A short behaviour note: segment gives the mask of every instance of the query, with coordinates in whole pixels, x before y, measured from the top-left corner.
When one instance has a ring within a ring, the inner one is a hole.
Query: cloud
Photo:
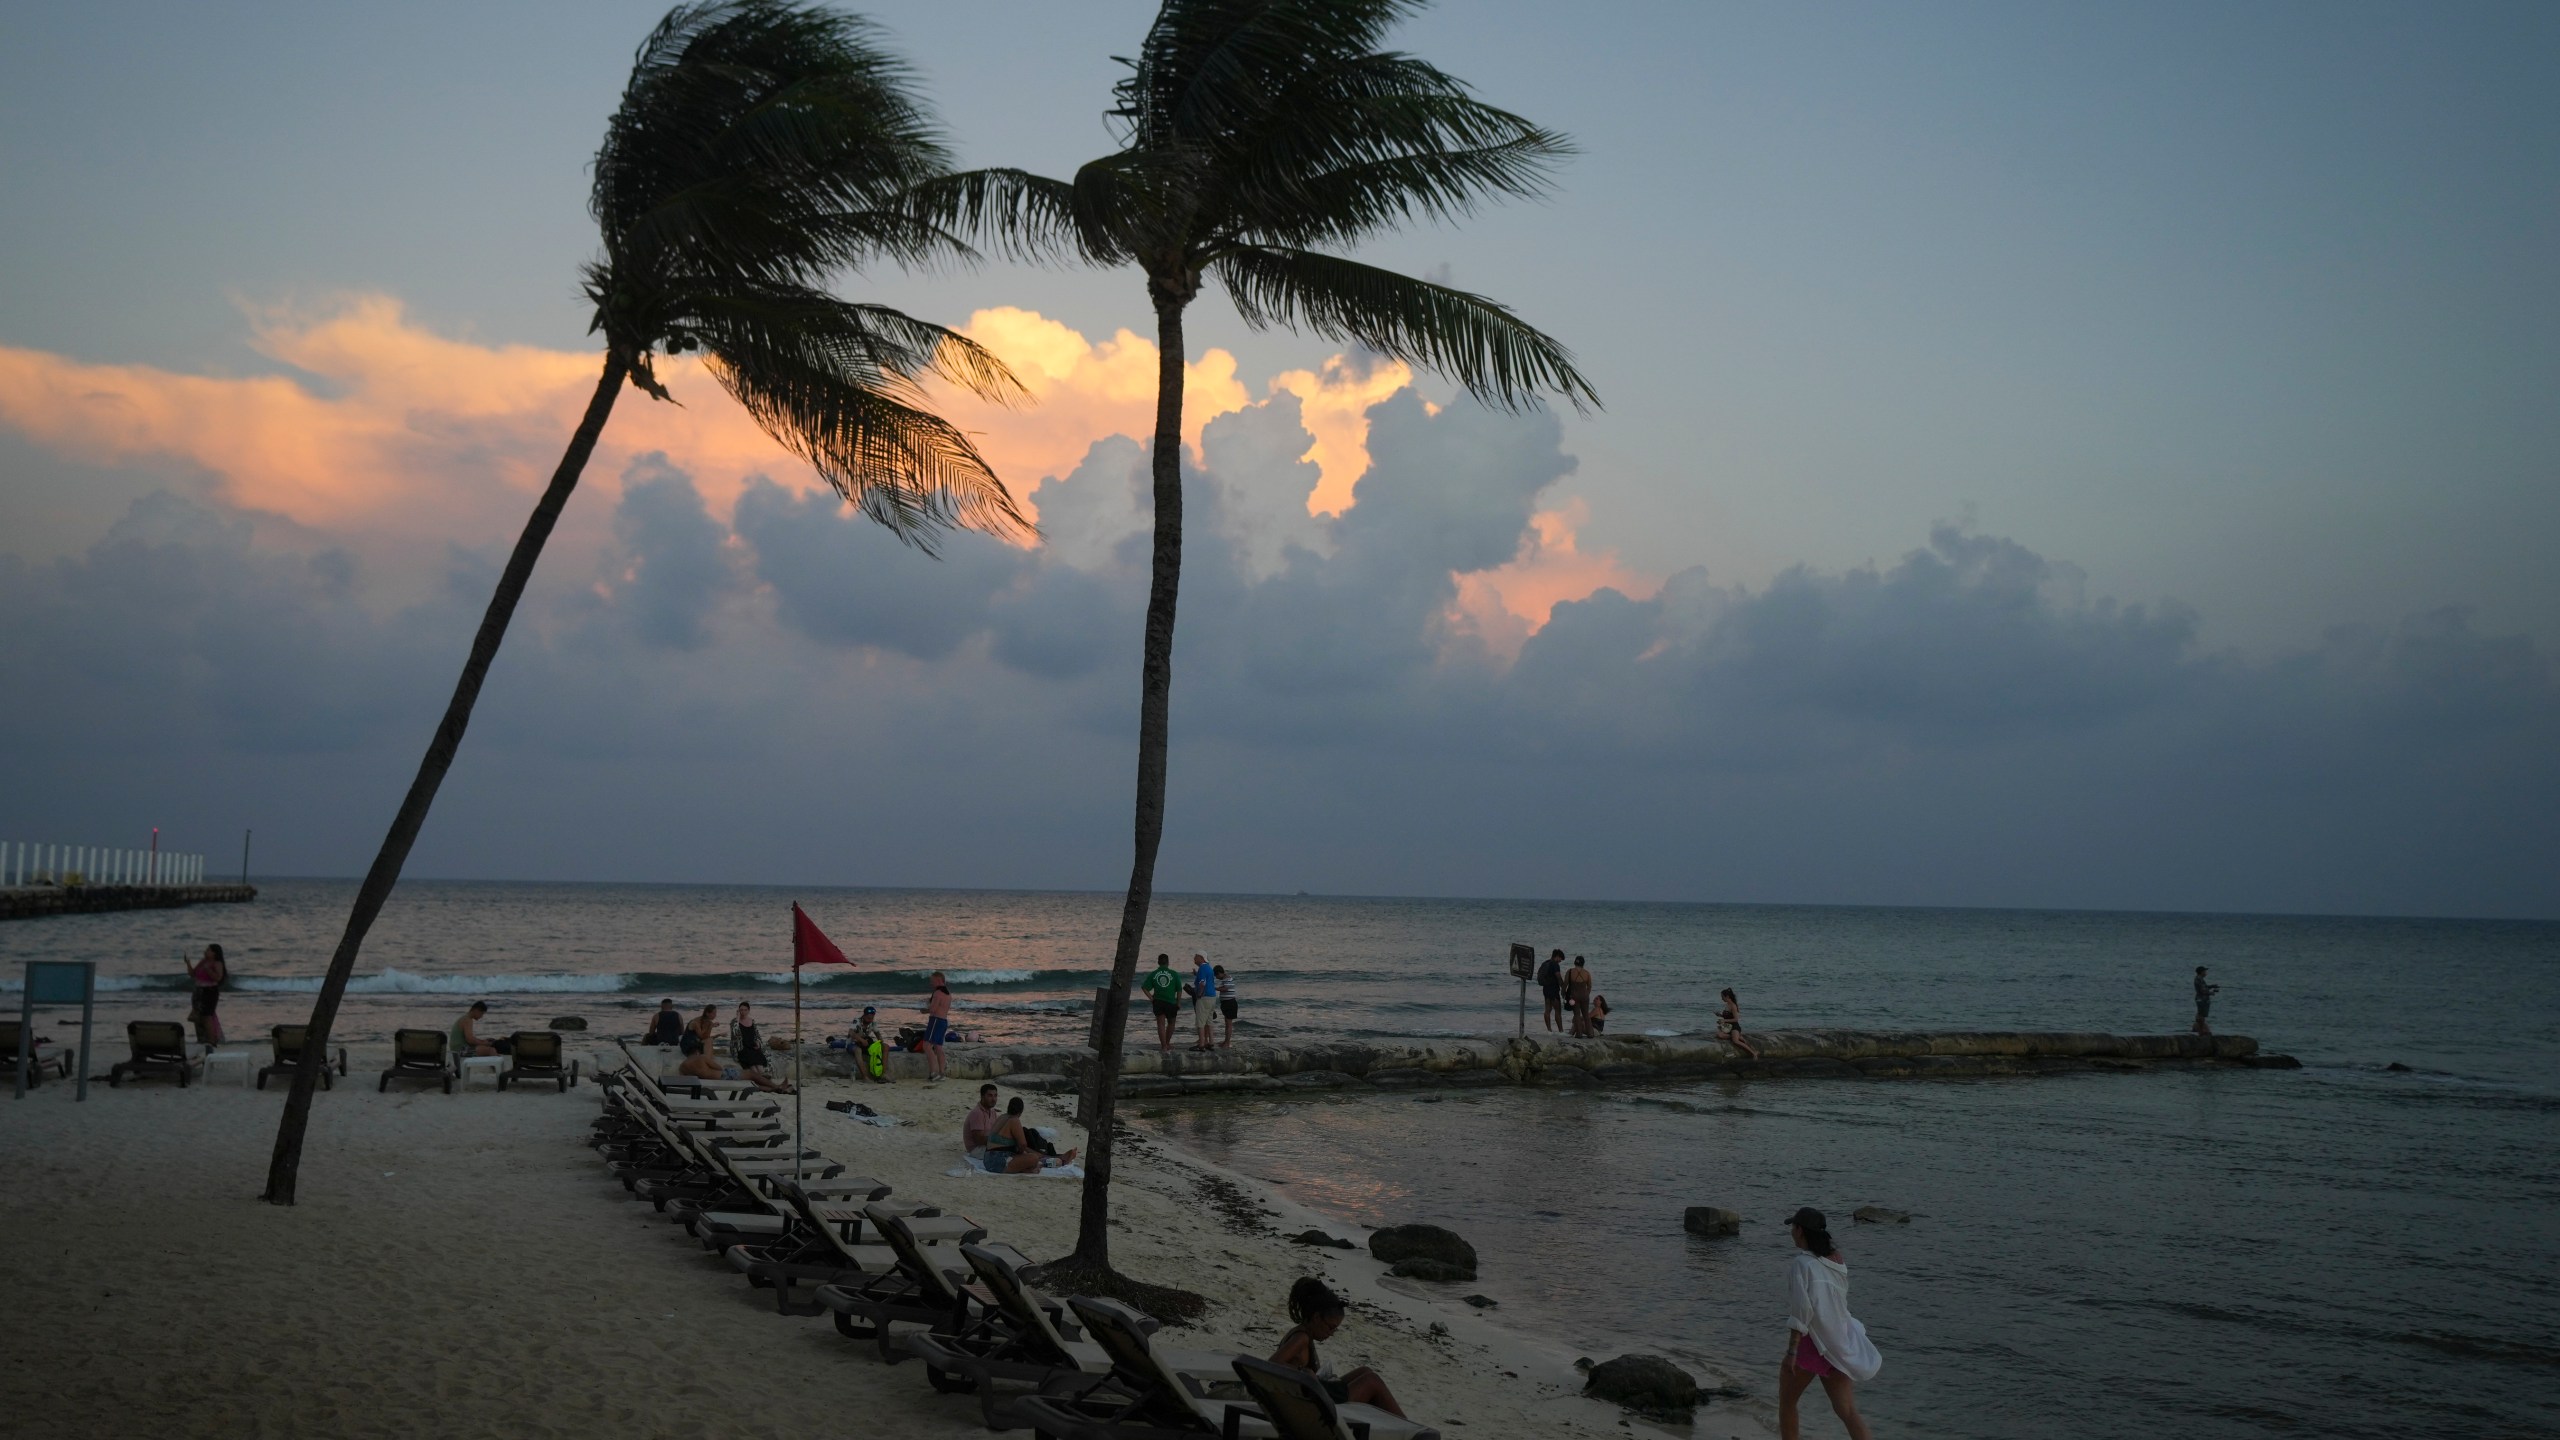
[[[1942,525],[1890,562],[1726,586],[1695,567],[1654,581],[1580,548],[1574,460],[1553,417],[1428,405],[1402,381],[1365,403],[1348,506],[1315,503],[1348,457],[1338,404],[1379,373],[1344,365],[1332,385],[1229,392],[1190,437],[1166,888],[2560,914],[2560,682],[2545,651],[2453,607],[2256,660],[2216,650],[2186,607],[2098,596],[2075,568],[2011,538]],[[1106,887],[1122,878],[1152,491],[1143,440],[1076,425],[1034,439],[1064,448],[1039,496],[1046,542],[1028,551],[968,536],[929,559],[739,449],[636,446],[600,461],[586,523],[563,525],[519,615],[417,861],[417,872]],[[313,419],[315,454],[440,457],[388,475],[391,497],[255,489],[255,466],[165,429],[131,454],[184,455],[224,478],[200,494],[148,493],[87,545],[58,560],[0,554],[0,673],[19,681],[0,715],[0,782],[22,824],[55,830],[105,815],[258,826],[261,854],[305,872],[360,870],[440,708],[519,514],[468,535],[391,525],[474,446],[557,444],[548,402],[431,376],[405,389],[435,403],[390,425],[398,374],[505,357],[373,316],[281,344],[315,380],[212,381],[228,399]],[[1062,408],[1106,402],[1137,341],[1072,344],[1019,311],[1011,323],[1055,345]],[[51,430],[65,447],[127,443],[90,416]],[[413,594],[392,583],[390,554],[434,578]],[[156,371],[137,394],[193,393]],[[273,436],[236,453],[286,454]]]

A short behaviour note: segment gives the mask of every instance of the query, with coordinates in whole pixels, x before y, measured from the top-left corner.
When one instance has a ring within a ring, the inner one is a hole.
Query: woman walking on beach
[[[1341,1327],[1347,1308],[1346,1302],[1315,1277],[1303,1277],[1293,1285],[1287,1301],[1288,1315],[1295,1323],[1271,1355],[1271,1362],[1313,1373],[1335,1404],[1356,1403],[1370,1405],[1403,1419],[1404,1413],[1385,1382],[1372,1370],[1363,1366],[1337,1378],[1321,1361],[1316,1342],[1331,1338]]]
[[[199,960],[188,972],[193,986],[193,996],[189,1018],[194,1024],[198,1039],[208,1050],[218,1047],[223,1038],[217,1010],[222,987],[227,980],[227,963],[222,946],[216,943],[206,946]]]
[[[1757,1050],[1746,1038],[1740,1027],[1738,999],[1733,989],[1727,988],[1721,992],[1722,1006],[1718,1013],[1716,1028],[1718,1038],[1732,1045],[1754,1060],[1760,1058]]]
[[[1780,1371],[1779,1426],[1781,1440],[1799,1440],[1798,1404],[1804,1392],[1818,1378],[1850,1440],[1870,1440],[1871,1431],[1855,1406],[1855,1384],[1872,1379],[1883,1365],[1862,1324],[1848,1310],[1848,1272],[1828,1232],[1826,1218],[1817,1210],[1805,1206],[1789,1219],[1789,1234],[1798,1251],[1790,1261],[1789,1333]]]

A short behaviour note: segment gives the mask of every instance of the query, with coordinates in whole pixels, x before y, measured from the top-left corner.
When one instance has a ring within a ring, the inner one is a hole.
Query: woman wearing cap
[[[1779,1427],[1782,1440],[1799,1440],[1798,1403],[1804,1391],[1818,1378],[1851,1440],[1870,1440],[1871,1432],[1855,1405],[1855,1383],[1872,1379],[1881,1370],[1882,1359],[1847,1306],[1848,1272],[1832,1240],[1823,1213],[1806,1206],[1789,1218],[1789,1235],[1799,1251],[1790,1260],[1789,1334],[1780,1372]]]

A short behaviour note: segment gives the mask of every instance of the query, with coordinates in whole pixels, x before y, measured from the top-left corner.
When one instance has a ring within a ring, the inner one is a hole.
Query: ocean
[[[2195,964],[2222,984],[2215,1024],[2302,1059],[2305,1069],[1929,1081],[1785,1080],[1596,1091],[1457,1091],[1147,1105],[1140,1121],[1347,1222],[1441,1222],[1471,1238],[1502,1322],[1598,1358],[1637,1348],[1739,1369],[1746,1390],[1770,1392],[1784,1314],[1782,1217],[1803,1203],[1830,1211],[1853,1274],[1853,1301],[1888,1362],[1861,1402],[1881,1434],[2001,1437],[2126,1434],[2485,1437],[2560,1435],[2560,926],[2522,922],[1288,897],[1163,896],[1153,912],[1150,946],[1228,964],[1240,984],[1243,1034],[1453,1035],[1512,1030],[1520,993],[1503,966],[1512,941],[1587,955],[1620,1032],[1711,1029],[1715,991],[1734,985],[1750,1027],[2183,1030]],[[490,1000],[497,1029],[579,1013],[600,1031],[632,1031],[655,1004],[756,1002],[770,1028],[789,1023],[789,903],[799,900],[857,963],[805,990],[807,1024],[840,1030],[865,1003],[893,1022],[917,1016],[928,970],[950,974],[965,1027],[989,1040],[1078,1040],[1117,925],[1117,895],[421,882],[403,885],[375,929],[339,1026],[345,1039],[449,1022],[472,997]],[[251,905],[48,919],[0,926],[0,970],[15,1007],[15,960],[100,961],[103,1021],[184,1015],[184,955],[219,940],[237,977],[222,1010],[235,1041],[304,1015],[355,888],[347,881],[271,881]],[[1683,1235],[1679,1212],[1696,1203],[1739,1209],[1749,1222],[1733,1241]],[[1912,1212],[1908,1225],[1850,1224],[1863,1203]],[[1817,1403],[1806,1433],[1838,1433]]]

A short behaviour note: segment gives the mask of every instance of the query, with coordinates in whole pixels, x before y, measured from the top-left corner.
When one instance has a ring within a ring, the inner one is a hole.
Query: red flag
[[[792,907],[794,920],[794,969],[806,964],[850,964],[849,959],[818,927],[795,902]]]

